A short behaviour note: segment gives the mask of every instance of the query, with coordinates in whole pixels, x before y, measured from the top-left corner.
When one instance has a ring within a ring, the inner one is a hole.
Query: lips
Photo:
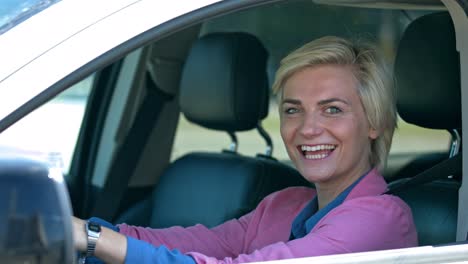
[[[336,149],[336,145],[328,144],[319,144],[317,145],[302,145],[298,146],[299,151],[301,152],[306,159],[311,160],[316,160],[323,159],[327,157]]]

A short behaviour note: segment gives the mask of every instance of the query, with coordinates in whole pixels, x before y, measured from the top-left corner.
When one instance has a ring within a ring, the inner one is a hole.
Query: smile
[[[335,150],[336,146],[337,145],[326,144],[322,144],[320,145],[316,145],[312,146],[308,145],[303,145],[299,146],[302,153],[305,158],[309,160],[316,160],[323,159],[327,157]]]

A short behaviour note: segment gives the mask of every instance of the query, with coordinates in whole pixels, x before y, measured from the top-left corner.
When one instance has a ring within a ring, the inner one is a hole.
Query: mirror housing
[[[8,157],[0,157],[0,218],[2,222],[0,226],[0,262],[5,263],[75,263],[75,252],[73,246],[71,210],[71,206],[67,190],[63,179],[62,172],[50,166],[48,161],[35,160],[30,158],[20,157],[12,157],[8,154]]]

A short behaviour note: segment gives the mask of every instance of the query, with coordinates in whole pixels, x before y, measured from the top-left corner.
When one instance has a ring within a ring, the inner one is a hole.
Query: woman
[[[403,201],[396,197],[383,194],[388,187],[380,173],[385,164],[396,122],[396,114],[394,96],[384,72],[376,60],[375,50],[369,46],[354,44],[338,37],[324,37],[309,43],[284,58],[277,73],[273,89],[278,94],[282,138],[292,162],[304,177],[315,184],[316,188],[293,187],[271,194],[262,201],[255,210],[240,218],[232,220],[211,229],[198,225],[187,228],[174,227],[160,230],[129,226],[125,224],[114,227],[99,220],[105,226],[96,242],[95,256],[109,263],[237,263],[387,249],[417,246],[417,236],[410,209]],[[74,219],[76,249],[84,252],[88,244],[83,220]]]

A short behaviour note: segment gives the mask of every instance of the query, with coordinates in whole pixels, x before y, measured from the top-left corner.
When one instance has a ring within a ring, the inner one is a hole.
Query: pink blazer
[[[125,224],[119,225],[121,233],[150,243],[156,246],[163,244],[170,249],[177,249],[184,253],[191,255],[198,263],[240,263],[335,254],[400,248],[417,246],[417,235],[410,208],[399,198],[391,195],[383,195],[387,188],[387,184],[375,168],[353,188],[343,203],[332,210],[321,219],[305,237],[289,241],[292,221],[304,207],[316,194],[314,189],[303,187],[292,187],[274,193],[263,199],[256,209],[240,218],[228,221],[216,227],[209,229],[200,224],[188,228],[174,227],[163,229],[154,229],[130,226]]]

